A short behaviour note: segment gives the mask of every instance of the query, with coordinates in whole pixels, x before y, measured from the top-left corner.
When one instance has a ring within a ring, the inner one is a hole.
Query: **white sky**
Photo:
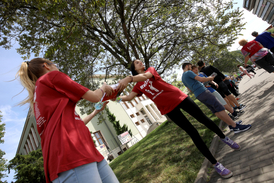
[[[0,48],[0,61],[1,65],[0,70],[0,108],[3,116],[2,121],[6,123],[6,127],[4,139],[5,140],[4,144],[0,144],[0,149],[6,152],[5,159],[11,160],[15,155],[17,148],[21,135],[24,123],[27,115],[28,109],[27,105],[20,107],[14,106],[28,96],[26,90],[17,96],[14,95],[18,94],[23,89],[18,81],[7,82],[14,79],[16,73],[19,69],[20,65],[23,61],[20,56],[15,49],[19,45],[14,45],[13,49],[7,50]],[[246,29],[241,32],[244,35],[239,37],[238,41],[237,39],[230,49],[231,51],[239,49],[238,42],[239,39],[243,38],[249,40],[253,39],[250,32],[256,31],[260,33],[264,31],[269,25],[261,19],[254,15],[250,12],[244,9],[244,19],[247,23],[245,26]],[[14,172],[11,172],[6,179],[2,179],[11,182],[13,179]],[[238,3],[236,6],[241,8],[243,4],[243,0],[233,0]]]

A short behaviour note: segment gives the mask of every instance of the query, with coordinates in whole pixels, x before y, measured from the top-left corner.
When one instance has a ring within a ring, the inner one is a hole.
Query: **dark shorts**
[[[274,72],[274,60],[273,56],[269,53],[268,54],[261,59],[260,59],[254,62],[262,68],[269,72],[269,73]]]
[[[220,86],[216,89],[220,94],[224,99],[225,97],[230,95],[231,93],[228,88],[226,84],[222,81],[223,82],[219,82],[218,85]]]
[[[198,96],[196,98],[207,106],[212,112],[213,113],[219,112],[225,110],[224,106],[220,103],[220,102],[214,95],[210,93],[211,92],[207,90],[205,91]]]

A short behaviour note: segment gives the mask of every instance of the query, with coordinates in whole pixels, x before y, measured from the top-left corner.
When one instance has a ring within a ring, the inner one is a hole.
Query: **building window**
[[[130,103],[132,107],[134,107],[133,103],[131,101],[128,103]]]
[[[140,114],[141,113],[137,112],[136,115],[139,116]]]
[[[129,106],[125,103],[127,102],[121,102],[122,106],[127,109],[129,109]]]
[[[143,123],[146,121],[143,119],[139,120]]]
[[[146,114],[143,108],[140,110],[140,111],[142,115],[145,115]]]
[[[261,8],[265,8],[263,7],[262,6],[263,0],[260,0],[259,5],[257,7],[256,13],[257,17]]]
[[[139,122],[135,122],[136,126],[140,125]]]
[[[107,148],[108,148],[108,147],[105,140],[104,139],[100,131],[98,131],[94,133],[94,135],[96,139],[99,144],[100,145],[104,144]]]
[[[262,14],[261,16],[262,20],[265,15],[270,5],[270,2],[267,2],[262,13]]]
[[[152,123],[150,119],[149,120],[148,116],[144,116],[147,121],[151,126],[152,124]]]
[[[135,107],[137,104],[135,99],[131,101]]]
[[[134,114],[131,114],[130,117],[133,118],[135,117]]]

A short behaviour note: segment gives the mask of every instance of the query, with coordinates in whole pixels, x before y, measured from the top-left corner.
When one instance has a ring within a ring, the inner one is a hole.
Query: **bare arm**
[[[106,93],[106,95],[111,95],[112,91],[113,93],[113,88],[109,86],[104,83],[104,84],[101,88],[94,91],[90,90],[85,93],[82,97],[82,98],[94,103],[99,102],[102,97],[103,97],[104,93]]]
[[[216,88],[218,88],[218,84],[216,82],[212,81],[209,82],[214,85],[215,85]]]
[[[97,114],[104,109],[108,102],[107,100],[103,105],[103,107],[99,110],[95,110],[90,114],[83,118],[82,120],[85,124],[85,125]]]
[[[138,95],[136,92],[130,92],[129,95],[121,96],[119,97],[123,100],[121,101],[130,101],[131,100]]]
[[[249,59],[249,55],[245,56],[244,66],[246,67],[247,65],[247,63]]]
[[[206,77],[195,76],[194,79],[201,82],[211,81],[215,78],[214,77],[210,77],[204,78]]]
[[[139,74],[134,76],[129,76],[119,81],[119,83],[118,90],[121,91],[129,84],[127,83],[133,82],[137,82],[144,81],[148,79],[153,77],[153,76],[150,72],[146,72],[146,73]]]

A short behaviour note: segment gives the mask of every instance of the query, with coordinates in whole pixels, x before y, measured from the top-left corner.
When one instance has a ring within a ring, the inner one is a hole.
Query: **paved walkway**
[[[233,150],[219,140],[215,156],[217,160],[232,171],[234,175],[229,179],[222,179],[214,170],[209,174],[210,178],[209,183],[274,183],[274,73],[270,74],[262,69],[256,70],[256,71],[255,78],[250,79],[248,76],[244,76],[239,85],[239,92],[241,93],[239,102],[246,105],[245,113],[240,116],[240,119],[243,120],[243,124],[251,124],[252,128],[248,131],[237,134],[229,132],[228,128],[224,129],[226,136],[227,135],[233,140],[240,144],[242,150],[238,151]]]

